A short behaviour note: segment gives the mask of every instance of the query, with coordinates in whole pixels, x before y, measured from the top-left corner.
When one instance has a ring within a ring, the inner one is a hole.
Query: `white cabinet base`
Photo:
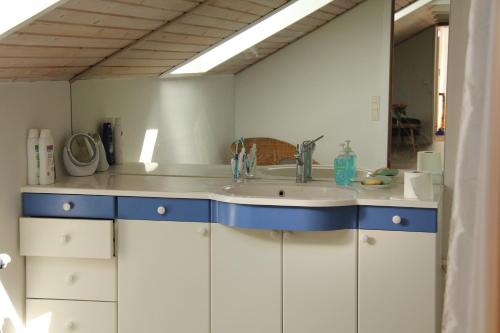
[[[212,224],[212,231],[212,321],[212,333],[281,333],[282,327],[281,310],[282,296],[281,292],[282,276],[281,271],[282,249],[282,239],[281,232],[231,228],[220,224]]]
[[[210,224],[204,223],[154,221],[132,221],[118,220],[118,293],[119,333],[157,332],[194,333],[209,333],[210,299],[209,281],[210,239]]]
[[[303,333],[307,332],[322,333],[356,333],[357,303],[357,261],[357,230],[339,230],[335,231],[305,232],[285,232],[283,252],[283,333]]]
[[[366,230],[360,230],[359,255],[359,306],[359,333],[437,333],[439,324],[437,320],[437,270],[436,234],[429,233]]]

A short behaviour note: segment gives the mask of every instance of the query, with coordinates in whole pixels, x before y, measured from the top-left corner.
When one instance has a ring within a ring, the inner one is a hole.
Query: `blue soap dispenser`
[[[334,163],[335,180],[337,185],[345,186],[350,184],[351,180],[349,166],[349,157],[346,153],[345,148],[345,144],[341,144],[341,150],[338,156],[335,158]]]
[[[350,146],[351,141],[346,139],[345,144],[345,148],[344,150],[347,157],[347,167],[349,175],[349,179],[352,181],[356,178],[357,166],[357,155],[355,154]]]

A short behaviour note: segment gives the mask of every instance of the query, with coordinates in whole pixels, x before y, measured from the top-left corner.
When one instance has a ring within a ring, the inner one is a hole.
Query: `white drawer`
[[[96,302],[76,301],[28,299],[26,311],[28,331],[38,332],[59,333],[113,333],[117,332],[117,314],[116,303],[110,302]]]
[[[63,258],[41,257],[26,257],[26,290],[27,298],[38,298],[63,299],[105,301],[117,301],[117,268],[116,259],[83,259]]]
[[[20,218],[20,253],[24,256],[70,257],[77,258],[85,258],[108,259],[113,257],[113,221],[109,220],[90,220],[68,219],[40,218]]]

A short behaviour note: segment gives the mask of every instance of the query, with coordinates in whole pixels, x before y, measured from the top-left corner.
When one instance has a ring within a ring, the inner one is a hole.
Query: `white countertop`
[[[306,199],[302,200],[276,197],[277,198],[232,195],[223,188],[234,183],[230,177],[223,178],[222,168],[214,168],[218,171],[214,177],[205,166],[199,166],[201,177],[195,175],[196,168],[191,165],[188,169],[188,176],[169,176],[145,174],[140,174],[140,170],[132,174],[117,174],[124,172],[118,169],[88,177],[65,177],[59,180],[54,185],[24,186],[20,191],[24,193],[40,193],[125,196],[200,199],[208,199],[231,203],[261,205],[317,207],[332,206],[364,205],[424,208],[438,208],[442,190],[440,186],[435,186],[435,197],[433,201],[406,200],[402,199],[403,191],[403,184],[395,182],[391,187],[384,189],[365,190],[357,183],[349,187],[352,191],[351,198],[339,200],[338,198]],[[250,184],[279,184],[290,186],[324,187],[337,187],[333,181],[313,181],[306,184],[296,184],[294,178],[278,177],[280,178],[254,179],[244,181]]]

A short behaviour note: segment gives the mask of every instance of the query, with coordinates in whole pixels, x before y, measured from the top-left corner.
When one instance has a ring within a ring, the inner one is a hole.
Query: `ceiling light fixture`
[[[37,15],[41,15],[46,11],[66,1],[63,0],[5,0],[0,2],[0,38],[1,38],[20,26],[27,23],[33,19],[35,19]]]
[[[168,77],[176,75],[184,75],[204,73],[266,39],[271,36],[323,7],[334,0],[295,0],[271,13],[265,17],[227,39],[209,49],[198,56],[188,61],[161,75],[161,77]]]

